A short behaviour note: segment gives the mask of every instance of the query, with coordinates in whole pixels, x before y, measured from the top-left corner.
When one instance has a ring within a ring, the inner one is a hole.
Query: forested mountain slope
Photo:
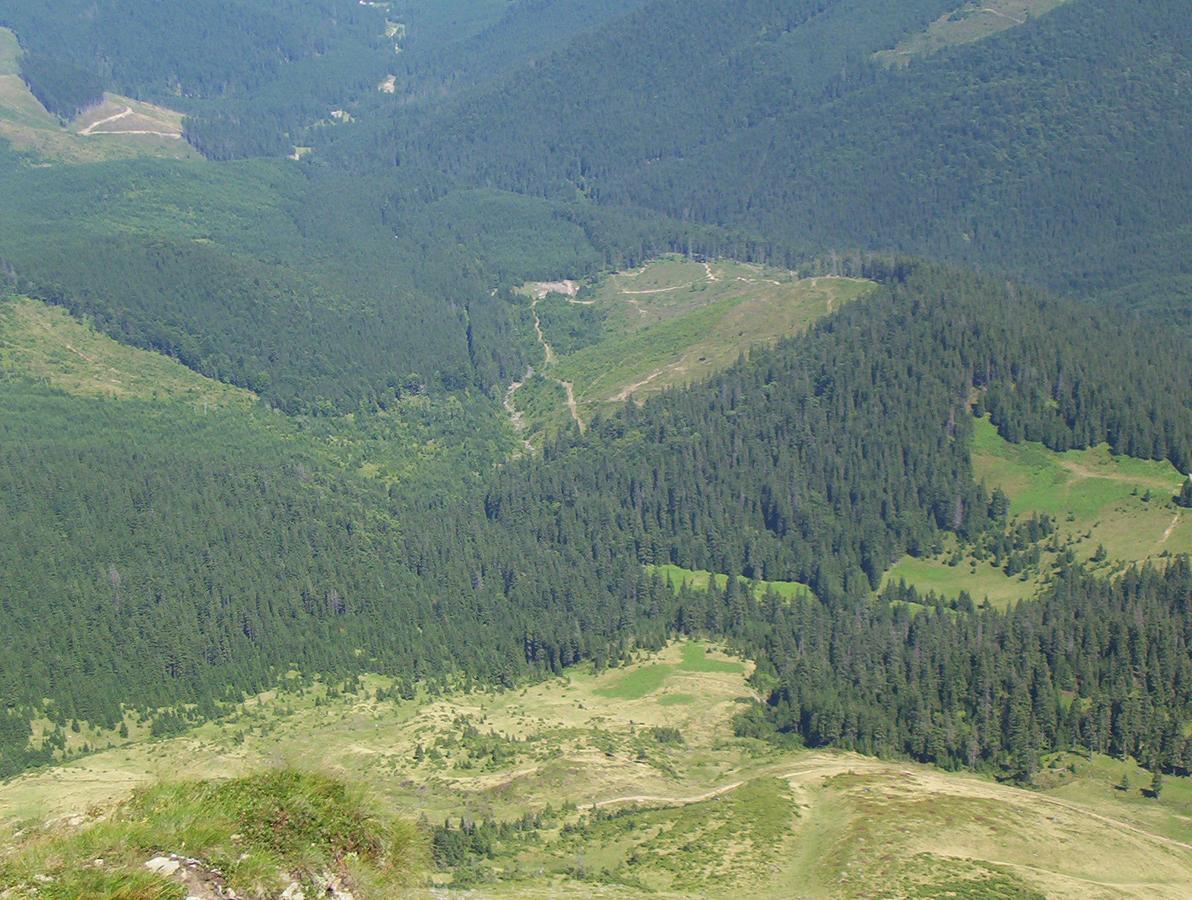
[[[1031,436],[1059,448],[1109,440],[1120,452],[1167,457],[1186,468],[1189,457],[1189,356],[1179,339],[1159,338],[1116,318],[1112,327],[1076,307],[944,270],[897,269],[881,273],[887,288],[870,300],[853,303],[810,331],[692,390],[664,395],[548,447],[542,461],[506,469],[484,496],[484,520],[466,527],[435,503],[435,524],[407,537],[410,563],[448,590],[468,591],[499,578],[511,602],[540,611],[526,639],[526,658],[553,667],[570,658],[570,628],[553,629],[548,612],[563,606],[592,609],[613,641],[645,601],[654,619],[666,616],[636,567],[664,562],[755,578],[808,582],[817,596],[789,621],[776,597],[756,608],[733,583],[706,604],[680,601],[672,627],[751,635],[747,645],[774,648],[787,620],[794,636],[875,616],[871,637],[888,633],[891,611],[866,600],[885,568],[904,552],[922,550],[947,531],[971,535],[995,526],[995,506],[973,480],[968,449],[969,403],[974,391],[1006,434]],[[795,665],[807,652],[785,649],[766,656],[790,683],[774,700],[776,724],[816,740],[911,753],[922,758],[1007,765],[1005,730],[973,734],[974,749],[967,751],[963,733],[946,726],[940,746],[927,750],[913,742],[924,733],[915,716],[969,715],[951,707],[958,689],[973,704],[977,682],[967,677],[929,701],[924,672],[882,686],[893,695],[862,711],[873,685],[860,673],[852,689],[826,673],[840,669],[826,660]],[[1182,741],[1168,736],[1161,752],[1157,741],[1185,714],[1188,657],[1179,637],[1187,611],[1187,567],[1181,563],[1164,578],[1145,574],[1153,615],[1171,680],[1146,692],[1157,713],[1148,718],[1148,751],[1171,761],[1184,752]],[[1024,765],[1059,732],[1034,728],[1015,739],[1014,765]],[[1055,587],[1054,603],[1088,597],[1093,589],[1069,573]],[[1051,681],[1033,692],[1031,717],[1052,716],[1056,701]],[[1142,370],[1122,355],[1133,341],[1165,361]],[[1091,700],[1110,684],[1064,676],[1064,687]],[[843,731],[815,731],[811,720],[829,710],[852,723]],[[814,695],[815,712],[781,713],[791,691]],[[1023,687],[1007,668],[995,703],[1009,703]],[[573,585],[604,584],[608,600],[588,589],[582,607]],[[860,634],[838,646],[859,648],[871,640]],[[1024,607],[1012,615],[1023,621],[1036,614]],[[962,616],[956,627],[981,626]]]
[[[1188,4],[1159,0],[1125,5],[1104,0],[1076,0],[1004,33],[890,70],[869,56],[946,11],[947,4],[788,3],[728,4],[710,2],[654,4],[431,117],[432,124],[408,138],[397,122],[387,140],[408,144],[402,164],[449,168],[467,179],[533,193],[582,192],[602,203],[646,205],[682,219],[745,226],[787,245],[819,248],[880,247],[954,259],[1007,271],[1066,291],[1099,292],[1185,317],[1188,279],[1182,252],[1192,177],[1184,147],[1192,140],[1186,98],[1191,70],[1184,36],[1192,27]],[[664,41],[652,25],[667,22]]]
[[[1189,463],[1188,350],[1179,340],[1063,303],[946,270],[876,263],[869,272],[886,284],[876,295],[847,305],[803,336],[757,355],[704,385],[670,393],[560,438],[541,458],[510,464],[461,501],[416,480],[387,496],[375,484],[329,466],[312,444],[238,413],[135,398],[109,402],[63,395],[28,382],[29,371],[11,370],[5,393],[4,491],[10,632],[20,653],[5,657],[10,695],[19,699],[8,742],[9,766],[20,765],[29,733],[18,725],[35,711],[62,725],[71,717],[116,723],[121,704],[143,709],[192,701],[202,711],[286,671],[383,671],[436,680],[457,672],[506,681],[588,659],[614,659],[634,645],[659,646],[673,630],[733,635],[752,650],[781,634],[752,624],[777,614],[772,603],[747,603],[741,592],[675,595],[642,564],[671,563],[733,575],[808,582],[817,595],[806,612],[835,619],[844,608],[864,609],[886,566],[949,531],[972,534],[996,525],[990,499],[972,477],[967,439],[972,391],[1004,431],[1064,447],[1109,440],[1116,451]],[[905,749],[897,735],[911,726],[901,711],[885,741],[862,744],[878,750]],[[1177,708],[1180,689],[1148,687],[1155,705]],[[980,747],[985,764],[1002,764],[995,742]],[[762,664],[783,671],[781,654],[767,652]],[[947,758],[960,758],[960,748],[949,739]],[[1133,364],[1144,352],[1154,365]]]
[[[365,189],[270,161],[216,165],[143,160],[59,167],[34,166],[0,148],[0,189],[8,199],[0,230],[0,266],[13,289],[65,306],[124,342],[169,354],[202,374],[251,389],[287,411],[347,411],[426,386],[438,390],[508,381],[524,367],[517,310],[491,293],[491,281],[464,251],[423,222],[395,236]]]
[[[1181,778],[1192,772],[1192,569],[1176,543],[1115,544],[1113,557],[1059,545],[1054,515],[1090,542],[1106,505],[1015,507],[986,451],[996,440],[1005,458],[1082,452],[1107,464],[1081,481],[1118,481],[1146,467],[1170,538],[1192,496],[1192,354],[1188,340],[1192,130],[1189,4],[1172,0],[1070,0],[993,35],[890,64],[882,52],[913,45],[961,0],[486,0],[113,2],[0,0],[7,78],[48,135],[103,140],[71,117],[113,88],[186,114],[178,159],[53,151],[52,140],[0,145],[0,779],[131,738],[158,737],[246,715],[245,697],[278,688],[326,701],[376,675],[390,698],[424,701],[477,685],[523,688],[556,675],[593,677],[652,652],[687,655],[674,640],[711,641],[754,664],[747,694],[724,695],[723,721],[758,756],[810,746],[890,756],[1030,783],[1043,752],[1111,753]],[[895,567],[981,552],[1017,567],[1033,546],[1031,591],[985,604],[967,592],[928,594],[902,582]],[[629,738],[595,736],[578,758],[661,765],[683,739],[628,722]],[[433,714],[493,768],[519,754],[448,705]],[[447,823],[433,833],[458,866],[484,828]],[[544,411],[539,448],[521,443],[513,423]],[[698,658],[687,671],[746,673],[743,662]],[[745,807],[788,788],[740,780]],[[559,389],[551,409],[528,375]],[[626,675],[648,682],[668,668]]]
[[[389,15],[402,22],[402,52],[395,68],[401,73],[393,92],[406,100],[430,99],[496,79],[509,70],[517,69],[570,45],[580,35],[595,35],[603,26],[647,4],[648,0],[495,0],[431,3],[421,0],[407,0],[392,4]]]
[[[47,16],[41,5],[7,0],[0,15],[23,38],[30,67],[65,85],[70,71],[98,72],[103,84],[186,111],[188,139],[213,159],[314,149],[306,165],[343,167],[368,181],[372,197],[386,197],[389,227],[409,226],[452,191],[494,187],[582,208],[592,202],[624,209],[623,225],[642,231],[675,230],[642,210],[698,225],[731,227],[754,242],[755,258],[792,264],[811,253],[860,249],[896,250],[990,268],[1057,289],[1148,309],[1185,322],[1190,279],[1182,252],[1192,176],[1183,148],[1190,140],[1186,98],[1190,67],[1183,35],[1192,27],[1187,4],[1166,0],[1123,5],[1105,0],[1070,0],[989,37],[888,66],[880,54],[920,35],[958,7],[956,0],[879,3],[869,0],[762,0],[746,3],[627,0],[575,3],[535,0],[470,8],[409,3],[380,6],[332,2],[297,6],[221,0],[202,12],[238,28],[196,29],[191,7],[157,3],[148,17],[105,3],[90,11],[76,3]],[[520,214],[512,201],[477,212],[487,232],[499,231]],[[146,32],[174,34],[167,52],[145,58]],[[80,94],[95,91],[80,75]]]
[[[439,609],[442,618],[417,624],[428,609],[398,551],[399,524],[388,509],[387,488],[408,479],[446,496],[507,451],[508,441],[483,403],[413,399],[363,421],[293,418],[272,411],[252,395],[201,377],[165,357],[126,348],[34,300],[0,299],[0,504],[4,511],[0,607],[8,640],[0,661],[0,686],[9,703],[0,719],[0,770],[5,776],[29,762],[49,759],[70,719],[115,728],[122,719],[121,704],[150,707],[195,702],[209,716],[213,701],[271,684],[278,670],[355,671],[366,654],[403,677],[472,668],[461,651],[470,642],[483,656],[487,645],[461,635],[432,637],[439,628],[476,627],[474,611]],[[29,721],[33,710],[48,716],[45,735],[29,747]],[[412,656],[391,649],[364,650],[374,640],[403,642]]]
[[[392,41],[385,36],[385,15],[380,5],[341,0],[262,2],[255,0],[202,0],[196,3],[173,0],[148,4],[79,0],[49,5],[28,0],[5,0],[0,5],[0,23],[16,31],[28,53],[25,74],[36,94],[52,83],[67,86],[84,102],[104,88],[142,99],[165,102],[192,115],[187,127],[188,138],[213,158],[289,153],[305,131],[328,118],[329,111],[375,89],[386,76],[394,53]]]
[[[309,157],[221,165],[152,161],[46,168],[44,158],[0,153],[0,182],[8,213],[0,225],[0,262],[11,287],[66,306],[121,340],[172,355],[197,371],[250,389],[291,413],[375,407],[412,388],[452,391],[478,385],[496,399],[538,354],[526,305],[504,290],[529,278],[587,277],[677,249],[838,273],[858,270],[855,247],[899,248],[1005,271],[1070,292],[1161,310],[1179,322],[1187,316],[1184,234],[1189,188],[1186,50],[1176,37],[1188,29],[1186,5],[1150,0],[1128,9],[1098,0],[1076,0],[999,35],[891,69],[872,57],[948,13],[951,3],[781,2],[518,3],[480,10],[454,30],[452,8],[431,12],[415,2],[389,10],[331,3],[302,7],[224,3],[241,30],[221,47],[248,48],[229,69],[210,48],[225,26],[141,64],[145,43],[120,26],[130,11],[101,4],[93,17],[71,3],[56,13],[11,0],[0,17],[23,31],[24,49],[104,71],[108,84],[168,101],[190,115],[189,134],[210,156],[225,157],[194,137],[199,120],[286,134],[275,155],[309,140]],[[349,56],[364,66],[380,51],[408,97],[368,89],[357,96],[333,78],[314,92],[294,72]],[[137,28],[184,34],[190,10],[158,3]],[[280,83],[292,106],[277,115],[306,123],[297,131],[256,107]],[[398,56],[385,32],[396,21],[408,26],[410,50]]]

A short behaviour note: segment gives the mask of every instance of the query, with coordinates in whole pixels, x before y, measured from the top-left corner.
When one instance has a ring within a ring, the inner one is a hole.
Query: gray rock
[[[145,867],[157,874],[165,877],[169,877],[175,874],[181,866],[179,862],[168,857],[160,856],[149,860],[145,863]]]

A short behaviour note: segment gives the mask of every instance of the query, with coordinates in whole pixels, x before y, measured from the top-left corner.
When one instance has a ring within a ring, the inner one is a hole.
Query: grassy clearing
[[[945,542],[944,552],[936,556],[919,558],[907,556],[901,559],[887,571],[881,585],[903,581],[918,588],[921,593],[932,591],[945,598],[957,598],[962,591],[967,591],[977,604],[987,600],[996,608],[1003,609],[1017,601],[1035,596],[1045,579],[1033,577],[1026,581],[1008,575],[990,561],[967,560],[957,567],[947,564],[957,544],[952,538]]]
[[[141,131],[148,133],[134,136],[142,140],[151,140],[155,138],[180,139],[183,132],[183,114],[161,106],[113,94],[105,94],[102,103],[80,115],[70,126],[71,131],[82,136],[102,136],[113,137]]]
[[[47,771],[29,773],[0,786],[0,827],[29,827],[18,855],[0,853],[5,865],[21,865],[22,880],[51,866],[57,875],[96,857],[142,862],[170,842],[186,842],[185,853],[212,863],[252,851],[240,876],[247,884],[257,871],[319,870],[334,854],[307,859],[299,844],[246,829],[235,815],[267,820],[256,800],[229,802],[234,793],[172,785],[177,771],[219,781],[279,765],[358,784],[372,802],[361,807],[336,801],[334,809],[362,809],[371,821],[460,818],[511,822],[543,813],[540,825],[503,834],[459,867],[434,875],[436,884],[477,887],[484,896],[636,896],[647,890],[666,896],[723,896],[746,889],[754,896],[1186,896],[1192,887],[1191,781],[1169,777],[1160,801],[1113,790],[1125,763],[1098,757],[1067,757],[1040,773],[1040,790],[1024,791],[979,777],[837,752],[783,751],[731,734],[749,666],[704,643],[689,641],[643,657],[632,666],[595,673],[583,666],[542,684],[501,692],[480,691],[405,700],[376,698],[389,681],[371,677],[355,692],[317,683],[251,698],[236,715],[166,740],[137,740]],[[164,803],[143,822],[128,812],[77,832],[63,821],[78,814],[86,825],[123,798],[138,811],[155,795]],[[384,882],[357,897],[392,896]],[[1143,788],[1142,770],[1132,770],[1131,781]],[[351,834],[351,819],[330,834]]]
[[[1027,22],[1051,11],[1068,0],[982,0],[966,3],[936,19],[925,30],[906,37],[895,48],[874,54],[874,58],[886,65],[907,65],[913,58],[929,55],[947,47],[974,42]]]
[[[611,275],[581,289],[576,297],[551,295],[541,302],[544,337],[559,356],[544,373],[573,384],[581,416],[586,419],[596,411],[625,402],[630,396],[640,400],[671,387],[697,381],[733,363],[753,346],[769,344],[800,331],[835,308],[864,294],[873,286],[865,281],[835,278],[800,279],[792,272],[729,261],[703,263],[670,255],[652,262],[638,270]],[[532,420],[535,415],[519,394],[518,405]],[[558,424],[557,418],[540,426],[547,431]],[[541,285],[527,285],[529,294]]]
[[[977,420],[972,447],[974,474],[991,488],[998,485],[1010,497],[1012,515],[1044,513],[1062,521],[1074,532],[1092,532],[1090,551],[1102,542],[1111,556],[1126,561],[1148,558],[1163,552],[1180,553],[1192,551],[1192,522],[1181,515],[1171,532],[1167,532],[1178,512],[1171,501],[1185,478],[1170,463],[1113,456],[1106,445],[1056,454],[1037,442],[1011,444],[1003,440],[989,421]]]
[[[1033,597],[1046,583],[1059,552],[1070,551],[1077,560],[1091,561],[1103,546],[1105,558],[1097,564],[1104,572],[1115,571],[1133,562],[1192,552],[1192,516],[1175,506],[1172,500],[1184,478],[1170,463],[1112,456],[1106,445],[1057,453],[1034,441],[1012,444],[1004,440],[987,418],[974,422],[972,453],[974,475],[990,489],[1001,488],[1010,499],[1010,516],[1049,515],[1055,523],[1058,537],[1044,549],[1040,566],[1024,575],[1009,575],[990,561],[973,558],[949,538],[938,555],[921,558],[904,557],[887,572],[883,584],[904,580],[920,589],[951,598],[966,590],[978,603],[987,598],[994,606],[1003,607],[1020,599]]]
[[[182,400],[200,407],[250,407],[258,401],[252,393],[208,379],[167,357],[133,348],[117,342],[71,317],[66,311],[28,298],[0,299],[0,372],[23,375],[75,396],[158,401]]]
[[[599,696],[617,699],[637,700],[659,689],[666,681],[673,670],[673,666],[661,665],[653,665],[636,669],[613,683],[597,690]]]
[[[1192,778],[1165,778],[1159,802],[1147,795],[1153,775],[1133,759],[1121,759],[1086,753],[1062,752],[1049,755],[1035,781],[1048,795],[1060,799],[1099,808],[1117,818],[1132,822],[1174,840],[1187,842],[1190,836],[1188,823],[1192,821]],[[1128,788],[1123,789],[1123,775],[1128,782]]]
[[[17,36],[9,29],[0,27],[0,76],[18,75],[20,62],[21,50]]]
[[[724,590],[728,580],[727,575],[720,573],[713,573],[703,570],[692,570],[669,564],[657,566],[646,566],[647,571],[659,573],[675,591],[686,585],[696,589],[707,589],[710,581],[717,590]],[[811,597],[810,587],[800,582],[786,581],[743,581],[742,585],[748,588],[755,598],[761,599],[771,590],[783,599],[792,599],[796,597]]]
[[[669,258],[647,267],[638,277],[613,276],[593,291],[594,306],[607,312],[606,337],[597,344],[560,359],[558,376],[574,383],[579,401],[586,408],[622,402],[630,396],[640,399],[674,386],[694,382],[732,363],[752,346],[771,343],[800,331],[841,304],[856,298],[869,289],[869,283],[843,279],[797,279],[790,273],[719,261],[709,266],[716,281],[709,280],[702,264]]]
[[[739,674],[745,671],[745,665],[738,661],[709,657],[707,645],[697,642],[683,644],[681,660],[678,664],[657,664],[634,667],[631,672],[618,678],[611,683],[596,689],[595,693],[602,697],[617,699],[637,700],[649,695],[660,689],[674,673],[722,673]],[[691,695],[683,694],[670,694],[658,700],[663,705],[683,705],[689,703]]]

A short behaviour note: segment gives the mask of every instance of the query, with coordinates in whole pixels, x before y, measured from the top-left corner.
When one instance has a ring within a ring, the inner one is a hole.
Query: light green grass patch
[[[888,66],[906,66],[913,58],[929,55],[947,47],[976,42],[1010,28],[1023,25],[1063,4],[1066,0],[982,0],[963,4],[936,19],[924,30],[908,36],[891,49],[874,53],[874,59]]]
[[[629,700],[635,700],[646,696],[661,688],[673,672],[675,667],[665,664],[655,664],[636,669],[607,686],[596,689],[595,693],[602,697]]]
[[[137,400],[185,400],[200,408],[251,407],[258,401],[250,392],[208,379],[168,357],[121,344],[76,319],[62,309],[30,298],[0,298],[0,374],[16,375],[45,383],[74,396]]]
[[[672,589],[677,591],[685,585],[695,589],[706,590],[710,584],[717,590],[723,591],[727,587],[728,576],[722,573],[712,573],[705,570],[693,570],[670,564],[645,566],[647,573],[656,573],[663,577]],[[788,581],[754,581],[740,579],[741,586],[750,590],[755,599],[762,599],[767,593],[772,591],[784,600],[813,596],[809,586],[800,582]]]
[[[987,560],[975,561],[975,572],[972,560],[966,559],[956,566],[948,565],[947,560],[956,543],[953,537],[945,542],[944,554],[933,557],[920,557],[904,556],[884,574],[879,590],[889,584],[897,584],[900,580],[914,586],[923,594],[932,591],[944,598],[953,599],[966,590],[977,605],[987,599],[994,608],[1003,609],[1017,601],[1035,596],[1043,580],[1034,576],[1025,582],[1016,576],[1010,576]]]
[[[1098,544],[1105,545],[1110,557],[1126,561],[1142,560],[1166,551],[1173,554],[1192,552],[1192,520],[1171,502],[1185,478],[1169,462],[1113,456],[1106,445],[1057,453],[1036,442],[1008,443],[986,418],[974,422],[972,453],[974,476],[990,488],[999,487],[1010,497],[1012,515],[1046,514],[1056,519],[1062,531],[1093,533],[1085,542],[1085,556],[1093,554]]]
[[[753,346],[769,344],[804,330],[810,323],[870,290],[872,285],[865,281],[827,278],[797,279],[793,273],[722,261],[707,264],[715,280],[710,280],[702,264],[670,257],[647,266],[639,277],[612,276],[592,292],[592,298],[607,315],[604,337],[597,343],[558,360],[558,376],[573,383],[581,406],[589,409],[634,398],[642,399],[674,386],[692,383],[732,364]]]
[[[871,281],[827,277],[800,279],[795,272],[726,260],[700,262],[674,255],[657,259],[637,270],[609,275],[582,289],[577,297],[551,301],[581,303],[601,316],[600,330],[577,344],[573,335],[552,335],[548,320],[543,334],[554,350],[574,344],[580,349],[561,354],[545,367],[544,374],[572,383],[582,419],[632,398],[640,400],[672,387],[697,381],[729,366],[752,347],[770,344],[805,330],[811,323],[872,289]]]
[[[1089,561],[1103,545],[1108,556],[1101,568],[1108,573],[1135,562],[1192,552],[1192,516],[1172,502],[1184,478],[1169,462],[1114,456],[1106,445],[1058,453],[1036,442],[1009,443],[986,417],[974,422],[972,449],[973,475],[989,489],[1000,488],[1010,499],[1010,516],[1048,515],[1055,523],[1060,545],[1080,560]],[[948,564],[956,548],[956,539],[948,537],[939,556],[901,558],[883,577],[882,586],[904,580],[925,594],[929,591],[954,599],[963,589],[979,604],[986,598],[998,609],[1036,594],[1046,583],[1056,553],[1044,553],[1042,565],[1025,580],[1018,575],[1010,576],[987,560],[963,559],[956,567]]]
[[[1035,784],[1050,796],[1091,806],[1103,806],[1116,817],[1135,820],[1144,827],[1173,839],[1186,841],[1190,835],[1187,823],[1192,822],[1192,778],[1167,776],[1158,799],[1147,795],[1153,774],[1134,760],[1080,752],[1059,752],[1045,756],[1040,771],[1035,777]],[[1123,775],[1128,779],[1129,788],[1122,790]]]
[[[735,661],[728,661],[709,658],[707,654],[708,646],[699,642],[690,642],[683,645],[681,670],[687,672],[724,672],[737,673],[745,671],[743,664]]]
[[[13,75],[18,75],[20,59],[22,51],[15,33],[10,29],[0,27],[0,76]]]

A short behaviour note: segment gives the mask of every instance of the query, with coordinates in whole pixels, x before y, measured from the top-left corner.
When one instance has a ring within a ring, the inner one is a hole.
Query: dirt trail
[[[535,286],[531,307],[534,328],[537,339],[544,351],[544,367],[551,365],[557,360],[556,353],[544,336],[537,310],[538,301],[551,292],[564,292],[553,290],[561,284],[575,286],[572,282],[549,283],[552,289],[539,295],[542,285]],[[515,407],[514,394],[535,374],[532,365],[520,381],[513,382],[505,392],[504,407],[509,414],[514,427],[520,431],[525,428],[524,414]],[[580,417],[572,383],[552,376],[546,376],[561,386],[566,394],[566,402],[570,415],[582,434],[586,429],[586,424]],[[533,450],[532,444],[526,439],[522,441],[528,450]]]
[[[97,361],[92,357],[80,351],[68,342],[64,342],[64,347],[70,352],[75,354],[91,364],[97,364]]]
[[[540,298],[536,295],[531,304],[534,326],[538,341],[542,345],[544,352],[544,365],[549,366],[557,360],[557,356],[554,350],[546,339],[544,335],[536,308]],[[586,429],[586,425],[579,414],[572,383],[552,376],[548,376],[565,390],[569,413],[582,434]],[[572,294],[575,288],[574,282],[564,282],[560,283],[570,286]]]
[[[98,126],[102,125],[122,119],[132,115],[133,111],[131,107],[126,107],[123,111],[99,120],[93,123],[80,131],[81,135],[87,136],[91,135]]]
[[[1178,525],[1181,519],[1181,513],[1177,510],[1171,522],[1165,530],[1159,543],[1161,545],[1167,542]]]
[[[1026,19],[1020,19],[999,10],[986,7],[980,7],[978,11],[1001,17],[1010,21],[1018,25],[1022,25],[1026,23]]]
[[[108,131],[100,132],[97,134],[118,135],[148,135],[161,137],[176,140],[181,140],[181,135],[173,132],[165,132],[149,130],[120,130],[118,131]]]
[[[642,380],[627,386],[615,395],[607,399],[610,402],[623,402],[626,400],[639,389],[649,384],[664,373],[678,364],[672,364],[657,370],[648,375]]]
[[[532,301],[531,308],[534,328],[538,341],[544,349],[545,360],[545,364],[548,365],[556,361],[556,357],[555,352],[545,338],[536,308],[540,298],[536,296]]]
[[[1103,479],[1140,485],[1144,487],[1148,486],[1147,479],[1120,473],[1091,468],[1074,460],[1062,458],[1058,460],[1061,467],[1081,479],[1091,478],[1096,479]]]
[[[509,416],[516,431],[520,432],[525,429],[524,414],[516,408],[514,401],[514,394],[534,375],[533,366],[528,366],[526,371],[521,380],[515,381],[510,384],[505,394],[503,405]],[[522,442],[526,450],[531,452],[535,449],[528,439],[523,438]]]
[[[621,803],[659,803],[671,805],[687,805],[704,801],[730,792],[741,786],[744,782],[739,781],[692,797],[683,798],[647,795],[633,795],[614,798],[596,802],[586,805],[583,809],[594,809]]]
[[[577,425],[582,435],[586,429],[586,425],[579,415],[577,403],[575,397],[572,383],[556,378],[555,381],[565,389],[567,405],[571,416]]]
[[[691,287],[693,284],[684,284],[664,288],[637,290],[621,290],[621,294],[633,296],[648,295],[667,293],[676,291]]]

